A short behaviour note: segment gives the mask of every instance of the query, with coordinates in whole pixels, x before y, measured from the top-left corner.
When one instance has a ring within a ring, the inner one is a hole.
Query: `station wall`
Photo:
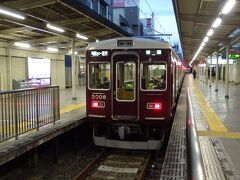
[[[234,63],[229,65],[229,81],[235,83],[235,84],[239,84],[240,82],[240,62],[238,61],[234,62]],[[220,74],[219,79],[225,81],[226,79],[227,73],[226,68],[226,64],[222,64],[220,65],[219,66],[219,72],[220,70],[219,76]],[[199,67],[195,67],[198,73],[204,73],[205,75],[206,71],[205,69],[204,71],[202,67],[201,69],[203,70],[199,70]]]
[[[24,49],[19,49],[13,46],[10,46],[8,43],[0,42],[0,90],[4,91],[5,90],[9,90],[12,88],[9,82],[10,78],[12,82],[13,79],[19,80],[23,80],[28,78],[27,75],[27,58],[30,57],[43,58],[47,58],[51,60],[51,81],[52,85],[59,85],[61,89],[65,88],[65,73],[64,54],[49,53],[47,52],[35,49],[28,50]]]

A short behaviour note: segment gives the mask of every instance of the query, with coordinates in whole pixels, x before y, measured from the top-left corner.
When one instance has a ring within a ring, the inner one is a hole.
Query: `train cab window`
[[[89,81],[88,83],[89,89],[110,90],[110,63],[89,63]]]
[[[136,64],[133,62],[118,62],[116,65],[117,72],[116,95],[118,101],[135,101],[135,90],[136,72]]]
[[[166,76],[167,66],[165,62],[153,62],[149,63],[147,62],[141,64],[141,89],[144,90],[151,90],[149,91],[156,90],[165,90],[166,88]]]

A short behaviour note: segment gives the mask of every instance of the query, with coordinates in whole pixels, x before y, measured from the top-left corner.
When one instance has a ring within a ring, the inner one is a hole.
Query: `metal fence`
[[[192,102],[191,100],[189,88],[187,90],[187,114],[186,118],[187,128],[187,141],[188,161],[188,179],[193,180],[191,179],[198,180],[205,180],[206,178],[201,152],[199,142],[198,136],[196,128],[195,118],[194,118]]]
[[[29,89],[9,91],[3,92],[0,93],[0,142],[15,137],[17,140],[19,135],[35,129],[39,130],[39,127],[43,126],[50,123],[55,123],[55,121],[60,119],[59,94],[59,86],[51,86],[49,87],[33,88]]]

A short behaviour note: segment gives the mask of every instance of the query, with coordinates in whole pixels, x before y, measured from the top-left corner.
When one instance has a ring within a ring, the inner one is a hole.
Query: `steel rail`
[[[73,180],[81,180],[85,178],[87,178],[85,177],[89,174],[87,173],[92,170],[96,164],[97,163],[98,163],[100,159],[104,156],[105,152],[106,151],[102,151],[99,155],[98,153],[98,156],[87,165],[78,175],[73,178]]]

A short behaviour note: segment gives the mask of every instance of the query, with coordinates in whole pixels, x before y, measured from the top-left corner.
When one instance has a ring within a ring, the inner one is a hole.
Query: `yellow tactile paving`
[[[228,131],[226,127],[224,125],[221,120],[218,116],[214,111],[207,101],[206,101],[204,96],[200,90],[195,84],[192,80],[191,82],[192,86],[198,99],[200,105],[203,113],[206,119],[210,129],[210,131],[221,132],[226,132]]]
[[[84,102],[77,104],[72,104],[63,108],[60,110],[60,114],[63,114],[74,110],[78,109],[82,107],[85,107],[86,105],[86,103]]]
[[[229,138],[234,139],[240,139],[240,132],[227,132],[211,131],[198,131],[198,135],[200,136],[215,137]]]

